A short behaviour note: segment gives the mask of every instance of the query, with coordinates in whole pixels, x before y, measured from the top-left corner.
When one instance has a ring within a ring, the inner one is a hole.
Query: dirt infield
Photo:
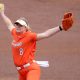
[[[4,3],[6,8],[5,11],[6,15],[10,17],[10,18],[13,22],[20,17],[26,17],[28,20],[33,31],[34,31],[37,33],[43,32],[44,31],[50,28],[57,26],[61,24],[61,20],[65,12],[73,12],[74,16],[74,23],[73,28],[72,28],[68,31],[67,32],[63,31],[48,39],[43,40],[37,43],[36,60],[48,60],[50,64],[50,67],[48,68],[40,68],[42,69],[41,80],[80,80],[80,0],[0,0],[0,2]],[[18,80],[18,75],[15,67],[13,63],[12,57],[10,44],[12,39],[8,30],[1,17],[0,15],[0,27],[1,25],[0,34],[0,80]]]

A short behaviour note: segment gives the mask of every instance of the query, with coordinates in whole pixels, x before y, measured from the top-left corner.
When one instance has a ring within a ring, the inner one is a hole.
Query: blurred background
[[[49,61],[50,66],[47,68],[42,68],[41,66],[41,80],[80,80],[80,0],[0,0],[0,2],[5,4],[5,14],[12,20],[13,24],[18,18],[23,17],[27,18],[30,26],[34,32],[39,33],[46,31],[46,30],[57,26],[61,24],[62,16],[63,18],[64,13],[68,12],[72,12],[74,16],[74,23],[72,28],[67,31],[63,31],[55,35],[50,38],[42,40],[38,42],[37,42],[36,59],[37,60],[45,61],[45,60]],[[0,80],[18,80],[18,74],[13,62],[13,59],[11,50],[11,46],[12,38],[10,33],[6,26],[6,25],[0,15],[0,28],[1,26],[0,33]]]

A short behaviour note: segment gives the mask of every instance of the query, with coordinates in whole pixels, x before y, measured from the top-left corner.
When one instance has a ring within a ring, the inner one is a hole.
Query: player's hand
[[[0,3],[0,12],[3,12],[4,10],[4,4],[2,3]]]
[[[72,13],[68,12],[70,13],[65,13],[63,19],[62,20],[62,24],[63,30],[67,31],[68,29],[72,27],[73,23],[73,17]]]

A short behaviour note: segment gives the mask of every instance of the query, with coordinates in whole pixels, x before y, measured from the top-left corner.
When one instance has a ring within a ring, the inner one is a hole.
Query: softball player
[[[36,41],[38,41],[49,37],[54,35],[54,34],[59,32],[63,30],[67,31],[72,25],[73,23],[72,13],[69,13],[65,14],[63,19],[62,22],[61,26],[58,26],[54,28],[50,29],[49,29],[46,31],[42,33],[36,34],[38,33],[31,32],[31,28],[30,28],[28,23],[26,19],[25,18],[21,18],[14,22],[16,23],[12,24],[11,20],[5,15],[4,10],[4,4],[0,4],[0,12],[1,16],[6,24],[7,24],[7,26],[10,31],[13,38],[12,45],[12,50],[14,63],[18,72],[19,72],[19,80],[40,80],[40,68],[38,64],[36,63],[34,55],[35,55],[36,45]]]

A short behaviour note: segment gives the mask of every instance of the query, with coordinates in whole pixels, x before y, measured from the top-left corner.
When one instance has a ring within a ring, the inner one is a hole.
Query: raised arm
[[[57,26],[57,27],[49,29],[42,33],[37,34],[37,40],[39,40],[47,38],[52,36],[61,31],[63,29],[59,26]]]
[[[0,12],[1,16],[6,24],[9,30],[12,31],[12,30],[14,27],[14,26],[9,18],[5,15],[4,10],[4,4],[0,4]]]
[[[68,12],[70,13],[65,13],[63,19],[62,18],[62,22],[61,26],[58,26],[54,28],[50,29],[49,29],[46,31],[42,33],[37,34],[37,40],[39,40],[47,38],[54,35],[55,34],[63,30],[66,31],[70,28],[72,27],[73,22],[73,18],[72,13]]]

